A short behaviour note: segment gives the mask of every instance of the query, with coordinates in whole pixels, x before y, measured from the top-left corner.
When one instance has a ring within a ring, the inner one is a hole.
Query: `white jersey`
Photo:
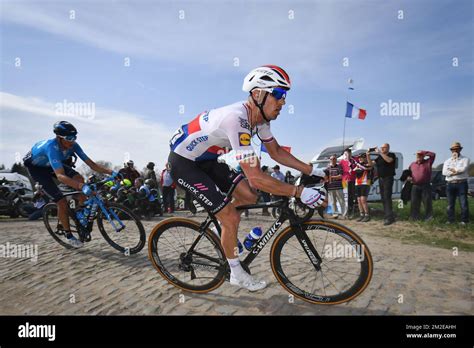
[[[258,135],[263,142],[271,142],[273,139],[269,124],[265,123],[251,130],[249,119],[250,111],[243,101],[233,104],[201,113],[194,119],[177,130],[170,141],[170,147],[172,151],[184,157],[193,161],[214,160],[221,155],[230,151],[231,149],[235,151],[237,161],[241,161],[256,156],[255,152],[251,145],[251,137],[258,131]]]

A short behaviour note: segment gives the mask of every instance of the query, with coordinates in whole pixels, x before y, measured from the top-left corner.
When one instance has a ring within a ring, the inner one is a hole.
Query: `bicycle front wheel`
[[[106,202],[106,208],[109,214],[108,218],[102,211],[98,214],[97,220],[97,224],[101,233],[104,238],[112,247],[121,252],[127,254],[135,254],[142,250],[146,241],[146,234],[143,225],[139,219],[131,210],[120,204],[111,202]]]
[[[150,234],[148,248],[150,260],[155,268],[169,283],[183,290],[198,293],[204,293],[209,292],[217,288],[224,282],[227,269],[227,262],[218,237],[209,230],[202,232],[199,224],[191,220],[179,218],[170,218],[157,225]]]
[[[302,230],[321,258],[320,270],[316,269],[304,249],[294,229],[290,226],[280,233],[272,246],[270,260],[273,272],[278,281],[288,292],[305,301],[316,304],[338,304],[352,300],[366,289],[371,279],[373,271],[373,262],[369,249],[363,240],[347,227],[336,223],[316,220],[311,220],[301,225]]]

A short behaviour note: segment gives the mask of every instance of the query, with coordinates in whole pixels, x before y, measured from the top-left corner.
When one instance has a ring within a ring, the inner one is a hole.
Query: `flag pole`
[[[346,110],[347,108],[347,107],[349,91],[353,82],[353,79],[351,78],[349,78],[348,81],[349,86],[346,91]],[[347,119],[346,115],[344,115],[344,119],[343,134],[343,140],[342,145],[344,151],[345,148],[345,137],[346,123],[346,119]]]

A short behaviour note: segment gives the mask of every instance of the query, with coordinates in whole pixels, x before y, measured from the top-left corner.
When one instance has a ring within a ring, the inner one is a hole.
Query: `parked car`
[[[432,197],[435,201],[441,197],[446,197],[446,182],[445,177],[440,170],[435,170],[437,171],[432,171],[431,181],[432,189]]]
[[[474,177],[469,177],[468,180],[468,195],[471,195],[469,196],[474,197]]]

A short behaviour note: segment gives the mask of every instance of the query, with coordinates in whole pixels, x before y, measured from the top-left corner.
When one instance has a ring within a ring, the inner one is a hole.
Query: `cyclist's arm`
[[[54,146],[50,146],[47,152],[48,159],[51,166],[54,171],[57,178],[60,182],[69,186],[75,189],[79,190],[82,188],[83,184],[69,177],[65,174],[64,168],[62,163],[62,159],[59,152]]]
[[[312,171],[312,165],[307,164],[301,161],[295,157],[290,153],[282,148],[274,138],[273,140],[264,144],[271,158],[281,164],[292,168],[297,170],[305,174],[310,175]]]
[[[112,174],[112,170],[105,167],[101,165],[96,163],[92,160],[91,159],[87,159],[85,162],[91,169],[97,172],[110,175]]]
[[[63,167],[58,167],[60,168],[54,169],[56,176],[60,182],[77,190],[81,190],[84,183],[79,182],[71,178],[66,175]]]
[[[268,175],[264,174],[260,168],[260,162],[257,157],[253,157],[251,161],[246,160],[239,163],[241,168],[245,175],[251,187],[266,192],[279,196],[287,196],[289,197],[295,195],[295,190],[296,186],[290,184],[284,183]],[[299,197],[300,191],[299,189],[297,197]]]
[[[74,143],[74,152],[93,170],[100,173],[107,174],[111,175],[113,171],[103,166],[96,163],[87,156],[78,143]]]

